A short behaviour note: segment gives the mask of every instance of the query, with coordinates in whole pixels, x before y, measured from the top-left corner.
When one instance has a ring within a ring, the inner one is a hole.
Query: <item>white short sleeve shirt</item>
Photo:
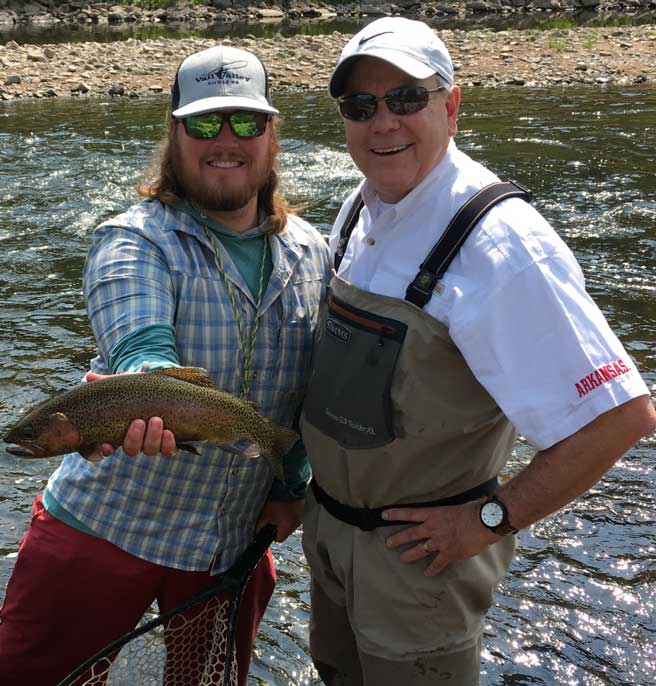
[[[575,433],[602,413],[648,391],[633,362],[586,291],[583,274],[571,251],[547,222],[533,207],[519,199],[506,199],[489,211],[466,240],[424,310],[448,327],[450,335],[473,372],[521,434],[538,449],[544,449]],[[445,157],[416,188],[396,205],[384,205],[364,182],[360,187],[365,203],[339,269],[339,276],[362,290],[404,299],[407,286],[459,207],[475,192],[499,178],[460,151],[452,140]],[[330,249],[335,252],[340,229],[357,191],[344,203],[330,237]]]

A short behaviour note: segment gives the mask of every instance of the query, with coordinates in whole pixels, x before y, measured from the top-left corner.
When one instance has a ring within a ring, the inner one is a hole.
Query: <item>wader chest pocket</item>
[[[313,366],[304,408],[306,420],[345,448],[373,448],[382,446],[394,440],[390,393],[394,371],[407,328],[404,323],[382,317],[354,307],[330,295],[327,304],[323,309],[316,333]]]

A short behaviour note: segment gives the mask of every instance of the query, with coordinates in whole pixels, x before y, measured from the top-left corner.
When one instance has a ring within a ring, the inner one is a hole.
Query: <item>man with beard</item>
[[[280,424],[293,427],[302,399],[317,313],[329,267],[327,245],[316,229],[292,214],[278,190],[276,110],[271,104],[265,68],[255,55],[232,47],[213,47],[185,58],[175,75],[171,116],[160,156],[137,189],[143,201],[97,227],[84,270],[84,296],[99,355],[92,361],[90,381],[101,375],[183,366],[205,368],[217,387],[256,402],[261,412]],[[15,686],[56,683],[84,660],[132,628],[155,599],[163,613],[210,584],[236,561],[257,529],[268,523],[275,525],[281,542],[299,525],[309,468],[300,440],[283,459],[284,480],[275,479],[269,460],[253,459],[203,443],[197,455],[176,451],[175,438],[156,417],[133,422],[120,449],[102,445],[103,459],[95,466],[78,454],[67,455],[38,498],[9,583],[0,622],[0,683]],[[239,684],[246,684],[253,641],[276,580],[270,551],[255,569],[243,598],[237,637]]]

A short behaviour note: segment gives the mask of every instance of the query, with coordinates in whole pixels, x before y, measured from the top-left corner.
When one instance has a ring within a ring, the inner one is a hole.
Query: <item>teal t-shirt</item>
[[[257,299],[259,288],[262,265],[262,255],[267,239],[268,221],[262,221],[258,226],[243,233],[238,234],[226,227],[213,221],[188,203],[177,205],[177,208],[189,214],[210,230],[220,241],[248,286],[254,298]],[[264,292],[273,269],[273,262],[271,251],[268,249],[263,268],[262,292]]]

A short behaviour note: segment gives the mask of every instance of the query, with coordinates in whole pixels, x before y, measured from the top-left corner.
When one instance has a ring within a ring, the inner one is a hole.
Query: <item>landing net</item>
[[[237,666],[233,644],[229,668],[230,672],[226,679],[224,674],[229,635],[230,601],[215,596],[184,613],[177,613],[167,622],[148,629],[143,633],[135,636],[120,649],[96,660],[90,669],[72,681],[66,682],[73,686],[237,686]],[[137,632],[149,623],[142,621]]]
[[[235,647],[235,635],[241,595],[251,573],[275,536],[275,527],[264,527],[234,566],[224,574],[220,582],[182,603],[172,610],[153,619],[144,616],[136,628],[89,659],[70,674],[57,686],[237,686],[237,665]]]

